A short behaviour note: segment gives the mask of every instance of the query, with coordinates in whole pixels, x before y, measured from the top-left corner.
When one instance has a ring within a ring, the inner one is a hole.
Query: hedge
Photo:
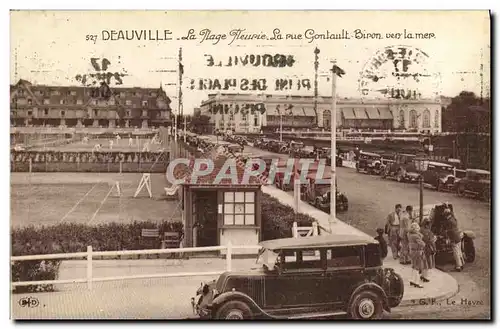
[[[157,228],[162,232],[171,231],[183,234],[182,223],[164,221],[159,223],[147,221],[124,224],[112,223],[91,226],[84,224],[64,223],[52,226],[30,226],[11,229],[12,256],[16,256],[63,253],[85,252],[88,246],[92,246],[94,251],[134,250],[159,248],[159,242],[153,244],[151,240],[141,238],[141,231],[145,228]],[[293,221],[297,221],[298,226],[311,226],[314,219],[304,214],[295,214],[292,208],[282,204],[276,199],[264,193],[261,200],[261,210],[263,227],[262,240],[269,240],[292,236]],[[23,281],[56,280],[61,260],[47,260],[45,261],[21,261],[11,262],[12,282]],[[17,293],[54,290],[53,285],[41,285],[37,286],[17,287],[13,292]]]
[[[262,240],[270,240],[289,237],[292,237],[292,230],[293,222],[296,221],[298,226],[312,226],[312,223],[315,219],[305,214],[300,213],[296,214],[292,208],[279,202],[280,201],[264,193],[263,192],[261,200],[261,219],[263,224],[262,233]]]
[[[83,224],[64,223],[52,226],[42,226],[38,227],[30,226],[11,229],[12,256],[36,255],[43,254],[85,252],[88,246],[92,246],[94,251],[134,250],[159,248],[159,241],[141,238],[141,231],[145,228],[157,228],[162,232],[170,231],[183,233],[182,223],[164,221],[159,223],[147,221],[123,224],[113,223],[91,226]],[[12,282],[22,281],[56,280],[61,260],[54,260],[40,261],[19,261],[11,262]],[[41,291],[53,291],[53,285],[15,287],[14,293]]]

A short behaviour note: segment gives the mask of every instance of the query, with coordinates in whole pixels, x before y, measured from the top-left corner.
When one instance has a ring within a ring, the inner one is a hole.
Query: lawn
[[[125,222],[149,220],[157,221],[164,220],[181,220],[181,215],[179,202],[165,200],[165,193],[163,189],[166,185],[166,177],[162,174],[151,174],[152,190],[153,198],[150,199],[145,188],[136,198],[132,198],[141,178],[141,174],[83,173],[11,173],[11,226],[16,227],[30,225],[51,225],[64,222],[85,223],[92,225],[110,222]],[[117,194],[116,189],[112,188],[117,180],[120,184],[121,196]]]

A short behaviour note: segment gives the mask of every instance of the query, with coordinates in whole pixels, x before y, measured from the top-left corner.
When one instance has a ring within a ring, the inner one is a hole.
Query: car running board
[[[307,313],[299,314],[287,317],[287,319],[300,319],[313,318],[317,318],[333,316],[345,315],[348,314],[344,311],[338,311],[334,312],[323,312],[311,313]]]

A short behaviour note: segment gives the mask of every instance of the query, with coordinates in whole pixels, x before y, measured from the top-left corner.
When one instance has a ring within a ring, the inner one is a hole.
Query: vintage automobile
[[[380,175],[381,171],[382,164],[381,159],[382,158],[380,154],[367,152],[361,150],[358,155],[358,160],[356,163],[356,172],[364,172],[370,174],[375,174]]]
[[[326,159],[326,163],[329,167],[331,164],[331,148],[327,147],[324,147],[320,148],[316,148],[315,155],[316,158],[322,159],[322,158]],[[336,156],[336,167],[342,167],[343,165],[343,159],[339,154],[337,151]]]
[[[417,182],[419,178],[419,174],[414,163],[415,155],[409,154],[397,154],[395,157],[394,162],[387,166],[386,166],[385,170],[382,175],[383,178],[393,178],[400,182]]]
[[[453,213],[453,205],[448,203],[443,203],[441,204],[425,205],[424,208],[423,218],[429,218],[431,222],[431,230],[436,237],[436,263],[443,264],[453,262],[453,254],[451,242],[447,236],[448,223],[444,215],[444,209],[449,208]],[[475,258],[475,248],[474,244],[475,234],[471,231],[461,231],[462,240],[461,244],[464,260],[468,263],[474,262]],[[413,209],[419,209],[419,206],[413,206]],[[418,219],[418,211],[415,213]]]
[[[369,237],[342,235],[320,235],[307,237],[275,239],[262,242],[257,262],[262,267],[240,272],[226,272],[220,275],[217,280],[204,284],[198,289],[196,298],[191,300],[200,318],[207,319],[245,320],[250,319],[293,319],[324,318],[345,315],[353,319],[380,319],[384,310],[388,312],[400,304],[404,291],[403,278],[392,269],[383,267],[378,242]]]
[[[489,171],[478,169],[466,169],[466,176],[458,181],[455,187],[457,194],[461,196],[470,195],[480,198],[486,201],[490,201],[491,193],[491,176]]]
[[[330,213],[331,177],[330,173],[324,173],[322,177],[317,177],[317,173],[314,169],[309,171],[306,177],[306,183],[301,185],[301,199],[307,202],[317,208],[327,213]],[[339,191],[337,181],[336,183],[336,212],[344,211],[348,211],[348,200],[347,196]],[[317,179],[322,179],[321,184],[318,184]]]
[[[424,185],[434,188],[439,191],[446,190],[453,190],[455,184],[454,167],[450,165],[444,163],[436,162],[429,162],[427,170],[423,173]]]

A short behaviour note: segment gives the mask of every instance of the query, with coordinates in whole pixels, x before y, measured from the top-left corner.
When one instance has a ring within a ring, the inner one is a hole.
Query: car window
[[[322,269],[321,254],[319,249],[314,250],[305,250],[286,252],[284,256],[284,261],[283,268],[284,270],[311,269]]]
[[[327,267],[329,268],[342,267],[361,266],[361,259],[362,261],[361,252],[362,248],[354,246],[349,247],[344,247],[340,248],[328,249],[326,255]]]

